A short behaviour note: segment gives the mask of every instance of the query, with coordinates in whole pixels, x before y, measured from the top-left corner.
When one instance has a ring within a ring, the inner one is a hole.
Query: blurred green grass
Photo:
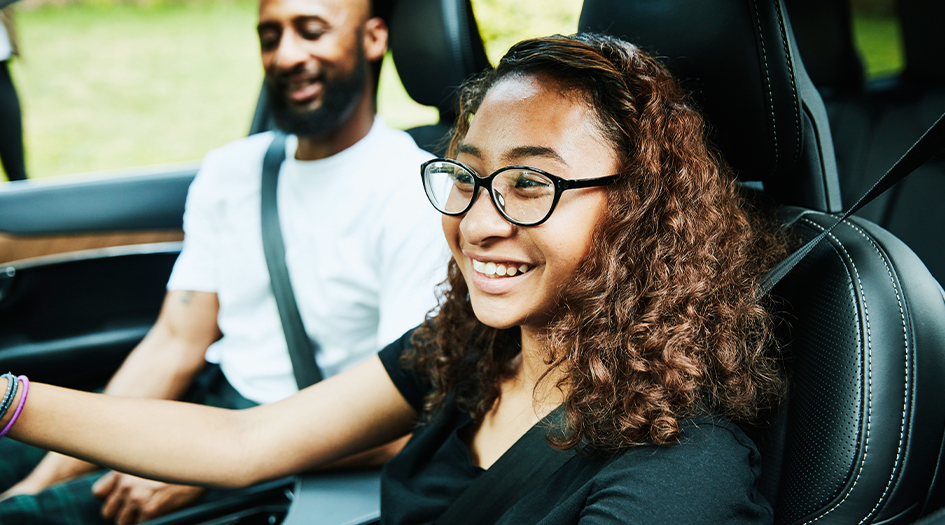
[[[904,66],[904,58],[899,27],[894,18],[868,15],[854,17],[854,37],[864,63],[868,79],[891,75],[900,71]]]
[[[255,0],[149,0],[130,5],[113,0],[84,0],[75,4],[19,10],[17,20],[23,57],[13,62],[12,71],[23,105],[28,173],[35,178],[184,161],[199,161],[207,151],[247,134],[262,78],[255,32],[257,4]],[[490,58],[495,63],[514,42],[526,37],[575,32],[581,0],[472,0]],[[895,24],[886,18],[860,17],[856,24],[860,46],[867,52],[866,61],[870,75],[886,74],[900,68]],[[378,110],[392,126],[403,128],[435,121],[436,111],[413,103],[405,94],[389,58],[382,71]]]

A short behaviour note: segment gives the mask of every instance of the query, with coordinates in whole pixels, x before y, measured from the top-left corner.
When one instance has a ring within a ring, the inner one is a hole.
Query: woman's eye
[[[466,191],[471,191],[475,184],[474,176],[465,172],[459,172],[452,175],[453,180],[455,185],[460,189]]]
[[[533,189],[546,188],[551,186],[551,182],[543,178],[536,177],[535,175],[528,173],[521,173],[517,178],[516,176],[514,187],[517,189],[524,189],[522,190]]]

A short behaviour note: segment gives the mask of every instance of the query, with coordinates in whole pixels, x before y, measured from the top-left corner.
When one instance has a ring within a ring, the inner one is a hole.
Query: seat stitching
[[[900,428],[900,434],[895,463],[889,479],[883,493],[869,513],[858,523],[861,525],[873,515],[886,498],[894,480],[901,461],[904,440],[906,416],[908,399],[908,388],[911,369],[909,360],[908,343],[908,335],[902,299],[896,286],[894,277],[886,259],[872,238],[861,229],[845,219],[843,224],[853,229],[868,241],[884,264],[893,290],[896,295],[903,330],[905,363],[905,389]],[[843,251],[854,270],[863,300],[867,332],[868,360],[869,364],[868,373],[868,388],[867,431],[864,454],[851,490],[832,508],[816,518],[805,523],[812,523],[836,510],[849,496],[858,481],[868,454],[872,407],[871,399],[872,385],[872,367],[871,358],[872,352],[871,329],[868,308],[857,269],[847,250],[833,234],[827,234],[835,241],[837,246]],[[806,218],[800,220],[823,231],[823,227]]]
[[[903,301],[895,284],[895,279],[886,259],[872,238],[858,227],[852,224],[847,224],[863,237],[868,240],[883,262],[893,290],[895,292],[900,313],[903,335],[905,366],[904,391],[899,441],[897,448],[896,460],[883,493],[869,514],[860,524],[875,513],[885,500],[894,481],[901,462],[904,442],[905,428],[911,371],[908,332],[904,312]]]
[[[757,0],[753,0],[755,21],[758,29],[757,33],[760,41],[765,75],[765,79],[768,97],[768,102],[772,124],[771,127],[774,146],[774,164],[771,171],[772,175],[777,171],[778,161],[778,143],[777,130],[770,76],[763,34],[760,19]]]
[[[868,364],[867,369],[867,382],[868,390],[867,401],[868,405],[866,421],[867,425],[864,449],[864,454],[858,466],[856,476],[851,487],[839,502],[819,516],[806,522],[805,525],[815,522],[825,517],[841,506],[852,493],[852,488],[856,486],[862,474],[865,462],[869,453],[869,439],[871,428],[871,420],[872,364],[871,360],[872,352],[872,347],[869,312],[863,292],[862,282],[856,265],[843,245],[832,233],[827,235],[835,242],[834,246],[842,251],[852,268],[860,293],[864,298],[863,302],[866,321],[866,335],[867,357]],[[826,228],[806,218],[801,218],[802,221],[822,231]]]
[[[785,56],[785,61],[787,65],[792,91],[792,99],[794,103],[795,133],[796,146],[794,149],[794,163],[797,164],[802,149],[801,138],[800,103],[796,85],[796,80],[794,66],[791,57],[786,25],[779,5],[775,5],[775,11],[778,17],[780,29]]]

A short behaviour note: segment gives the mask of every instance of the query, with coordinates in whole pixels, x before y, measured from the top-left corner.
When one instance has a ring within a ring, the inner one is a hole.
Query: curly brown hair
[[[665,67],[632,44],[604,35],[582,34],[526,40],[512,47],[496,68],[463,86],[460,99],[460,112],[449,149],[452,156],[468,130],[471,119],[490,88],[509,75],[540,75],[581,94],[596,112],[602,132],[621,158],[621,180],[609,189],[606,216],[597,227],[584,265],[558,291],[555,315],[543,335],[549,368],[563,373],[557,384],[565,394],[566,428],[551,440],[556,447],[571,448],[584,441],[598,450],[613,450],[644,442],[668,444],[679,440],[679,419],[703,412],[721,414],[737,422],[749,422],[778,401],[784,385],[777,361],[772,355],[772,321],[757,292],[758,277],[787,254],[787,240],[775,223],[753,208],[741,194],[730,169],[708,143],[704,121]],[[501,380],[511,374],[511,364],[518,352],[516,328],[500,330],[481,325],[474,316],[463,277],[454,259],[449,265],[447,284],[437,317],[428,320],[414,333],[414,349],[405,355],[404,363],[421,371],[432,387],[424,412],[431,416],[451,397],[456,406],[480,421],[499,398]]]

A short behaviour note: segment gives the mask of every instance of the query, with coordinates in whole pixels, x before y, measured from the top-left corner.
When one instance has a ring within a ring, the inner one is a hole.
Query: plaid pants
[[[108,471],[102,470],[49,488],[35,495],[23,495],[0,501],[0,525],[114,525],[101,517],[102,501],[95,498],[91,491],[93,483]],[[227,382],[218,366],[207,364],[183,400],[216,407],[241,409],[256,405],[252,401],[245,399]],[[6,490],[28,474],[44,455],[45,451],[7,439],[0,439],[0,492]],[[221,491],[211,491],[203,499],[219,497]]]

